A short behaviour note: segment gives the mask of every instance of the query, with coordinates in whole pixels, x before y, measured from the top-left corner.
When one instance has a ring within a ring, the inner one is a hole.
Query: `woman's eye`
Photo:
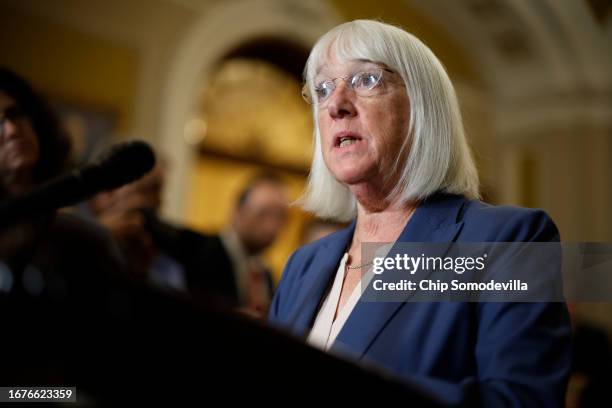
[[[373,88],[378,82],[380,78],[380,74],[374,73],[370,73],[367,72],[363,73],[359,73],[353,77],[353,88],[369,89]]]
[[[327,82],[323,82],[315,87],[315,91],[316,95],[319,100],[323,100],[327,98],[331,93],[333,90],[331,85]]]

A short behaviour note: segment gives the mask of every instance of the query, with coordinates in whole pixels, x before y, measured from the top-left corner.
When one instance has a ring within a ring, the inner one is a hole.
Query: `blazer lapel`
[[[439,193],[432,196],[422,203],[417,209],[396,242],[454,242],[464,223],[458,221],[459,213],[466,200],[459,196]],[[367,302],[359,300],[339,334],[332,348],[336,352],[350,354],[358,358],[363,356],[372,342],[392,317],[406,302]],[[395,251],[392,249],[389,256]]]
[[[288,321],[291,325],[295,334],[303,336],[306,332],[314,318],[315,313],[327,289],[337,270],[339,262],[346,250],[352,238],[356,222],[354,220],[348,227],[338,232],[334,238],[318,249],[312,262],[305,273],[304,283],[298,299],[295,304],[296,305],[292,314]]]

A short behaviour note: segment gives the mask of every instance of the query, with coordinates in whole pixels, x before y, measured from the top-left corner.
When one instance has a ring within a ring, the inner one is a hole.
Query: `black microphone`
[[[140,178],[151,170],[155,164],[155,156],[151,148],[147,143],[140,141],[131,141],[114,145],[90,164],[58,177],[20,196],[15,197],[0,203],[0,225],[9,224],[21,218],[40,214],[78,203],[100,192],[117,188]]]

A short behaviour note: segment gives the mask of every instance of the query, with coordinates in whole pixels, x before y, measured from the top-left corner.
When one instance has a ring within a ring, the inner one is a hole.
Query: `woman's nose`
[[[5,119],[0,122],[0,136],[3,138],[9,138],[13,136],[17,133],[17,125],[13,120],[7,119]]]
[[[327,108],[330,115],[333,119],[340,119],[346,117],[352,117],[357,114],[357,110],[354,104],[355,93],[342,81],[339,81],[338,85],[334,90],[328,101]]]

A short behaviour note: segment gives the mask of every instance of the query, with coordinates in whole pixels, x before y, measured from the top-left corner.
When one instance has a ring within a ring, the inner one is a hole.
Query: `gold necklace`
[[[372,264],[371,260],[370,262],[365,263],[360,265],[353,266],[346,264],[346,268],[349,269],[359,269],[365,266]]]

